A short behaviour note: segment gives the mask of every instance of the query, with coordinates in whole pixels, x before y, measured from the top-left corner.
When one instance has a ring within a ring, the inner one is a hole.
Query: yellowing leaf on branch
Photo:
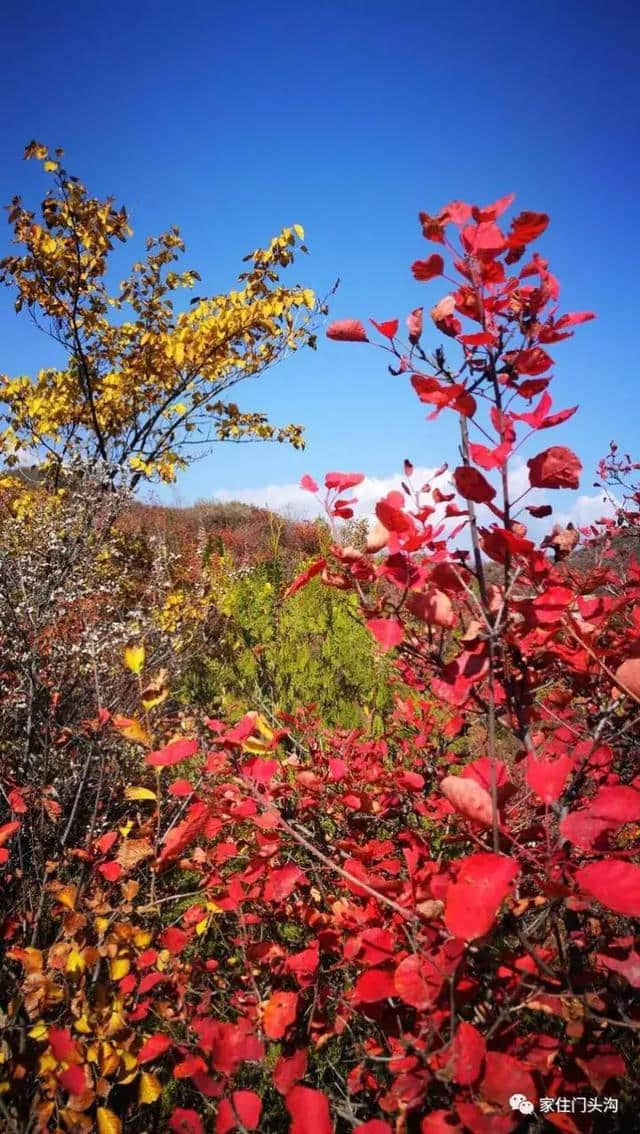
[[[156,800],[156,796],[155,792],[142,786],[128,786],[125,790],[125,799],[136,801],[149,800],[154,801]]]
[[[152,747],[152,740],[144,726],[137,719],[131,719],[115,715],[112,719],[115,726],[124,738],[147,747]]]
[[[103,1107],[98,1107],[97,1112],[97,1128],[98,1134],[122,1134],[122,1125],[120,1120],[114,1112],[107,1108]]]
[[[77,895],[77,887],[72,884],[62,885],[58,883],[53,883],[49,888],[54,895],[57,901],[66,908],[72,910],[74,909]]]
[[[166,669],[161,669],[155,676],[148,679],[146,686],[142,689],[141,700],[142,705],[145,710],[153,708],[165,701],[169,695],[168,676]]]
[[[130,671],[136,675],[140,674],[144,665],[145,659],[145,650],[142,644],[127,647],[124,652],[124,661],[125,665]]]
[[[162,1092],[162,1087],[157,1077],[150,1072],[141,1072],[138,1084],[138,1101],[139,1105],[148,1105],[153,1103],[158,1099]]]
[[[113,981],[119,981],[130,972],[130,962],[128,958],[124,957],[115,957],[110,964],[110,976]]]
[[[65,970],[70,975],[74,975],[82,973],[86,967],[86,963],[83,954],[76,950],[72,949],[67,958]]]

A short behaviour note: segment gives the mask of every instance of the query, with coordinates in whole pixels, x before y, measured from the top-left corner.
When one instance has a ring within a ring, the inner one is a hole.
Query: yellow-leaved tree
[[[146,254],[117,289],[110,289],[107,278],[114,245],[132,236],[127,213],[110,199],[92,198],[83,184],[64,169],[60,149],[51,155],[46,147],[33,141],[26,149],[25,157],[39,160],[52,183],[37,215],[15,197],[8,211],[17,250],[0,261],[0,280],[16,290],[16,310],[27,309],[38,325],[60,343],[67,356],[63,369],[43,368],[36,376],[3,377],[0,386],[0,458],[9,469],[31,453],[40,468],[57,474],[71,461],[107,468],[110,481],[134,488],[141,479],[159,478],[170,483],[200,447],[219,440],[279,440],[303,447],[302,427],[298,425],[273,426],[263,413],[243,412],[228,393],[239,382],[261,373],[286,353],[314,343],[313,320],[323,310],[308,287],[282,285],[278,270],[292,264],[296,250],[306,252],[302,226],[286,227],[269,245],[250,254],[236,290],[208,297],[197,297],[177,310],[175,296],[201,279],[195,271],[173,269],[185,246],[176,227],[146,242]]]

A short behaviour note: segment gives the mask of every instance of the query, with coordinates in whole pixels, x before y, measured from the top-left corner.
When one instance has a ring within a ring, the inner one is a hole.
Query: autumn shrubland
[[[522,1129],[629,1130],[637,1109],[640,960],[634,942],[640,910],[638,739],[640,722],[640,582],[637,466],[613,445],[597,473],[611,504],[605,519],[580,533],[555,524],[551,504],[535,502],[535,490],[577,489],[583,472],[579,456],[549,434],[576,412],[552,404],[552,357],[593,314],[562,312],[558,282],[534,245],[549,224],[545,213],[513,211],[510,197],[483,208],[456,202],[419,218],[426,251],[411,269],[436,306],[366,328],[357,318],[329,324],[327,350],[381,349],[393,383],[408,381],[430,416],[456,414],[460,450],[424,485],[406,459],[402,488],[379,501],[368,527],[353,517],[360,472],[327,472],[322,487],[306,475],[301,486],[317,497],[324,520],[297,523],[239,505],[203,503],[183,510],[144,503],[140,489],[176,479],[198,449],[215,441],[303,443],[302,430],[241,409],[229,391],[315,341],[327,308],[304,286],[282,282],[305,238],[297,224],[249,256],[235,291],[203,298],[198,274],[176,266],[184,245],[176,228],[153,240],[117,291],[108,289],[110,259],[131,234],[125,209],[93,197],[46,148],[33,142],[26,155],[41,162],[51,185],[37,214],[15,198],[8,214],[15,241],[0,270],[16,301],[63,349],[65,365],[3,380],[0,503],[0,865],[3,889],[0,976],[0,1122],[7,1131],[121,1132],[288,1131],[292,1134],[505,1134]],[[514,500],[509,468],[515,457],[527,459],[528,488]],[[558,1098],[583,1099],[584,1108],[557,1109]]]

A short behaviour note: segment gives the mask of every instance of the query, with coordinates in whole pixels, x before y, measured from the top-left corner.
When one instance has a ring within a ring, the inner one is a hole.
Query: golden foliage
[[[24,155],[40,161],[53,182],[37,217],[15,196],[8,210],[18,251],[0,260],[0,279],[16,291],[16,310],[26,309],[51,329],[68,353],[65,368],[44,368],[35,376],[5,377],[0,402],[7,425],[0,434],[0,453],[11,467],[25,450],[47,451],[47,462],[55,468],[74,455],[103,459],[113,475],[134,485],[142,478],[157,477],[170,483],[187,463],[186,446],[220,440],[265,439],[304,445],[300,425],[272,426],[264,414],[244,412],[222,395],[239,381],[256,375],[285,354],[314,341],[309,324],[317,303],[310,288],[282,286],[277,272],[293,263],[296,251],[306,251],[302,226],[287,227],[266,246],[245,256],[250,266],[239,276],[239,288],[209,297],[194,297],[186,310],[175,310],[174,295],[200,281],[197,271],[176,271],[173,266],[185,247],[176,226],[146,242],[146,253],[114,293],[107,286],[109,259],[117,242],[126,242],[132,234],[126,210],[111,199],[98,200],[61,165],[62,151],[52,160],[46,147],[34,141]]]

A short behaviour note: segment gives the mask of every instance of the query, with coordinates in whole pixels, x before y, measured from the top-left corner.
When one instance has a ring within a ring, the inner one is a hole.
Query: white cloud
[[[555,522],[565,525],[570,521],[577,527],[581,527],[590,525],[600,518],[607,516],[613,516],[615,512],[614,504],[603,492],[590,495],[580,495],[569,511],[559,512],[555,517]]]
[[[299,483],[272,484],[260,487],[237,490],[218,490],[211,495],[213,499],[225,502],[236,501],[267,508],[291,518],[311,518],[323,513],[322,501],[324,496],[324,488],[320,481],[320,490],[317,496],[301,489]],[[376,503],[391,491],[400,490],[404,476],[400,472],[384,477],[366,477],[364,481],[344,495],[356,498],[358,502],[354,509],[357,517],[370,517],[374,515]],[[414,469],[411,482],[418,489],[434,475],[435,468],[418,467]]]
[[[604,515],[612,515],[614,509],[603,493],[583,494],[576,497],[571,493],[534,489],[528,492],[529,482],[527,464],[522,460],[513,463],[509,471],[510,496],[513,502],[526,491],[526,496],[514,508],[514,512],[527,527],[529,537],[536,541],[541,540],[557,522],[565,527],[570,521],[577,527],[587,526]],[[315,518],[323,513],[324,486],[320,480],[320,491],[314,495],[302,489],[298,483],[273,484],[238,490],[217,490],[212,495],[213,499],[223,502],[237,501],[269,509],[291,519]],[[383,477],[366,477],[362,483],[343,495],[358,498],[354,510],[356,517],[374,518],[376,503],[390,492],[400,490],[404,476],[399,472]],[[411,478],[412,486],[419,488],[434,477],[435,468],[416,467]],[[520,510],[531,504],[551,504],[554,510],[551,516],[537,519]],[[496,519],[489,509],[479,506],[478,517],[482,526],[494,523]],[[442,491],[451,491],[450,474],[446,473],[439,481]],[[460,545],[464,547],[467,543],[466,534],[461,534]],[[434,521],[438,522],[437,512]]]

